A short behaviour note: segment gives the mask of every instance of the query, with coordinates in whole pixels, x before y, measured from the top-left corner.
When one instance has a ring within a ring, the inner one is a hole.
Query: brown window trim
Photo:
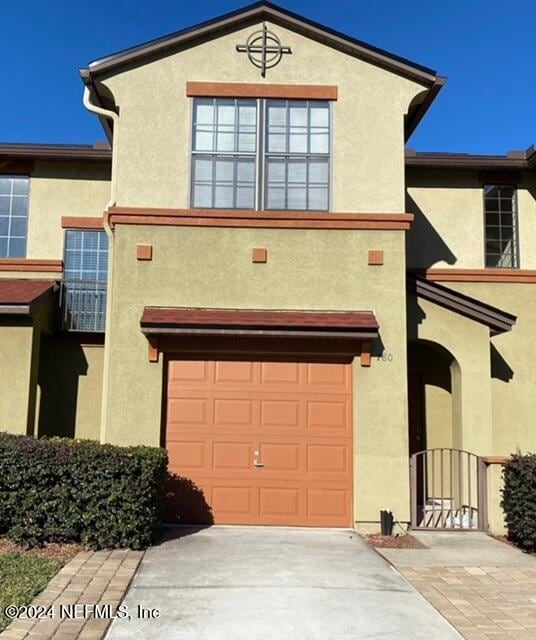
[[[19,258],[0,258],[0,271],[42,272],[63,272],[63,261],[61,260],[35,259]]]
[[[232,227],[245,228],[283,228],[361,230],[408,230],[414,218],[413,214],[403,213],[336,213],[301,211],[272,211],[197,209],[161,209],[122,207],[112,207],[106,214],[112,227],[118,224],[130,224],[164,226]]]
[[[103,217],[84,217],[66,216],[62,216],[61,221],[61,225],[63,229],[103,229],[104,223]]]
[[[509,283],[536,283],[536,270],[525,270],[514,268],[488,268],[484,269],[430,269],[423,271],[413,270],[413,272],[425,276],[427,280],[435,282],[486,282]]]
[[[274,84],[235,83],[213,82],[186,82],[186,96],[191,97],[206,97],[217,98],[221,97],[244,98],[291,99],[328,100],[336,101],[338,97],[338,87],[333,85],[296,85]]]

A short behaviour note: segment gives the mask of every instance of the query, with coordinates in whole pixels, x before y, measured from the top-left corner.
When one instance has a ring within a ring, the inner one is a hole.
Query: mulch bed
[[[415,538],[409,534],[390,536],[386,536],[379,534],[366,534],[362,536],[370,545],[376,548],[387,548],[410,549],[414,549],[419,548],[424,549],[428,548]]]
[[[57,560],[65,563],[72,559],[79,552],[85,550],[82,546],[75,544],[56,544],[54,543],[48,544],[41,548],[26,549],[15,544],[6,538],[0,538],[0,553],[17,552],[26,553],[51,560]]]

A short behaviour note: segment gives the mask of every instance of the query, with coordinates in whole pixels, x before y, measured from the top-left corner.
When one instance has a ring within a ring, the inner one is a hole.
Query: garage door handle
[[[264,464],[258,460],[254,460],[253,462],[253,466],[257,468],[265,467],[264,466]]]

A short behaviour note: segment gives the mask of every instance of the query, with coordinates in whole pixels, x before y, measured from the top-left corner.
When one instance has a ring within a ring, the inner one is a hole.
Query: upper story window
[[[0,258],[26,258],[28,209],[29,178],[18,176],[0,176]]]
[[[322,210],[329,210],[330,138],[330,107],[328,101],[288,100],[217,99],[199,98],[194,100],[193,120],[191,205],[196,208]]]
[[[105,328],[106,294],[108,263],[108,239],[105,231],[68,230],[65,235],[64,274],[62,308],[64,329],[75,331],[103,332]]]
[[[485,267],[510,268],[517,268],[519,264],[516,188],[511,185],[484,185],[485,234]]]

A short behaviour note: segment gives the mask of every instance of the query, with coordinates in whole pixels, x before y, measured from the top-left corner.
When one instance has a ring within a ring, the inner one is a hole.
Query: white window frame
[[[29,219],[29,206],[30,198],[31,176],[24,174],[0,174],[0,179],[7,179],[11,180],[11,193],[9,194],[10,202],[10,212],[6,216],[2,215],[2,217],[8,217],[9,221],[8,226],[8,234],[0,237],[7,239],[7,247],[9,248],[10,239],[24,239],[25,243],[23,255],[21,256],[17,256],[9,255],[9,250],[6,255],[0,255],[0,258],[6,258],[25,259],[27,255],[28,251]],[[26,229],[25,236],[13,236],[11,233],[12,222],[14,217],[21,218],[25,217],[26,223]],[[14,216],[12,212],[13,198],[24,198],[26,201],[26,212],[25,216]],[[14,180],[22,180],[27,180],[27,194],[14,194],[13,191]],[[7,197],[7,194],[2,194],[3,197]]]

